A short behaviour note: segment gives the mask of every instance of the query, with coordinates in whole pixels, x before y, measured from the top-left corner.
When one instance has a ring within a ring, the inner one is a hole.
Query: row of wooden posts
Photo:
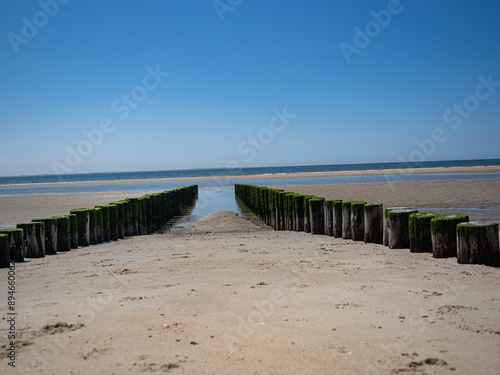
[[[407,248],[416,253],[429,252],[436,258],[456,257],[459,264],[483,264],[496,267],[500,266],[499,232],[497,223],[469,222],[468,215],[442,215],[418,211],[408,207],[396,207],[384,209],[381,203],[370,204],[364,201],[325,200],[325,198],[288,192],[283,190],[242,184],[235,184],[235,194],[247,207],[269,226],[276,230],[289,230],[306,232],[385,245],[392,249]]]
[[[186,206],[192,205],[198,194],[198,185],[194,185],[183,188],[131,198],[89,208],[71,210],[69,215],[56,216],[42,219],[34,219],[29,223],[19,223],[15,229],[8,229],[0,230],[0,267],[8,267],[10,261],[21,262],[26,258],[38,258],[43,257],[47,254],[54,254],[83,246],[94,245],[136,235],[143,235],[152,233],[160,229],[170,220],[181,213]]]

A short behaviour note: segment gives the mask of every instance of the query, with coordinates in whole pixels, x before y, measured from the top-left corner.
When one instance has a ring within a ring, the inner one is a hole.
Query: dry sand
[[[9,368],[5,357],[8,331],[6,287],[0,306],[1,373],[80,374],[166,373],[199,374],[498,374],[500,366],[500,269],[474,265],[458,265],[455,258],[434,260],[431,254],[412,254],[407,250],[391,250],[384,246],[303,233],[273,231],[256,220],[247,221],[230,212],[218,212],[192,224],[181,224],[183,231],[135,237],[16,264],[17,314],[16,369]],[[392,205],[463,207],[470,205],[484,207],[498,205],[498,182],[480,181],[459,186],[454,183],[399,184],[395,190],[381,184],[297,187],[287,188],[329,198],[360,199]],[[1,221],[12,223],[68,212],[71,208],[90,206],[141,193],[120,193],[11,197],[0,197]],[[0,286],[7,284],[7,269],[0,269]]]

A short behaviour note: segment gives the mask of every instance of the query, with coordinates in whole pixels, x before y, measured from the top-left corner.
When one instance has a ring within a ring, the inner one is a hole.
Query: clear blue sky
[[[425,160],[500,158],[500,1],[492,0],[479,1],[441,0],[361,1],[227,0],[103,1],[89,0],[2,1],[0,5],[0,129],[0,176],[65,172],[132,171],[237,166],[241,167]],[[83,133],[90,132],[94,145]]]

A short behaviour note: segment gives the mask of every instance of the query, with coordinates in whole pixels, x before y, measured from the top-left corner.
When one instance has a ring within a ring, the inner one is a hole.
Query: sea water
[[[219,176],[228,177],[239,175],[257,175],[284,174],[317,172],[383,170],[415,168],[456,167],[500,165],[500,159],[486,159],[482,160],[427,161],[408,164],[400,163],[380,163],[346,164],[318,165],[263,167],[240,168],[232,169],[227,168],[195,169],[152,171],[124,172],[91,173],[73,174],[47,175],[25,176],[0,177],[0,185],[38,184],[43,183],[75,182],[98,181],[118,181],[168,178],[215,177]]]

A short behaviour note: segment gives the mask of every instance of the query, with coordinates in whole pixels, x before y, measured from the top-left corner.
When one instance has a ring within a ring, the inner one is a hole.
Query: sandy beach
[[[434,260],[431,254],[411,254],[408,249],[391,250],[384,246],[304,233],[274,231],[256,220],[244,220],[231,212],[216,212],[195,223],[182,224],[183,230],[123,239],[116,242],[78,249],[16,264],[17,290],[17,317],[16,368],[7,368],[7,291],[0,306],[2,319],[0,366],[5,373],[76,374],[98,373],[261,374],[497,374],[500,366],[500,269],[474,265],[458,265],[455,258]],[[500,220],[495,208],[500,202],[500,185],[498,181],[373,184],[285,187],[289,190],[335,199],[361,199],[386,205],[449,209],[477,209],[481,220]],[[0,196],[0,226],[7,226],[36,217],[67,213],[72,208],[93,206],[121,198],[143,195],[136,193],[77,194],[34,196]],[[1,269],[0,282],[5,286],[8,270]]]

